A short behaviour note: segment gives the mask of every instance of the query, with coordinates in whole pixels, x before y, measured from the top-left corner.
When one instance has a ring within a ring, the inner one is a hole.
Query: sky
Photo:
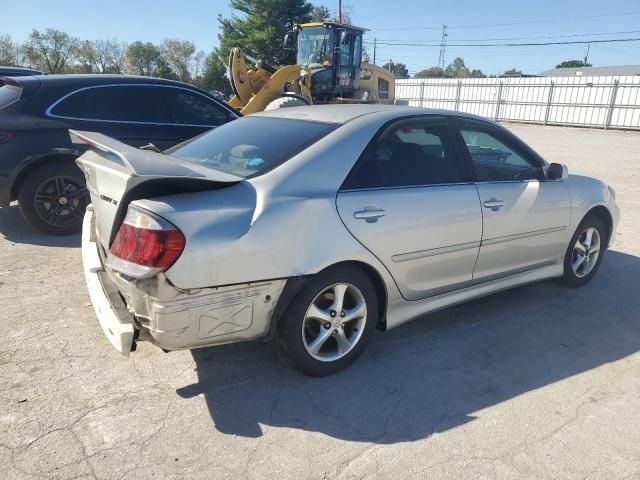
[[[376,62],[381,65],[389,60],[406,64],[411,73],[438,64],[442,24],[448,25],[448,45],[445,58],[447,64],[456,57],[462,57],[469,68],[479,68],[486,74],[495,74],[513,68],[529,73],[538,73],[568,59],[583,59],[587,45],[464,47],[454,43],[511,43],[596,40],[626,38],[640,38],[640,0],[540,0],[527,2],[520,0],[438,0],[343,0],[351,7],[353,24],[369,29],[364,40],[370,42],[377,37]],[[10,34],[14,40],[24,41],[33,29],[57,28],[82,39],[116,38],[129,42],[137,40],[159,42],[166,37],[192,40],[200,50],[209,51],[217,44],[218,14],[231,15],[228,0],[107,0],[0,0],[0,34]],[[622,43],[591,43],[588,61],[596,66],[630,64],[640,64],[640,40]],[[338,0],[318,0],[314,2],[337,10]],[[385,45],[386,43],[436,44],[432,46]],[[367,43],[368,52],[373,55],[372,43]]]

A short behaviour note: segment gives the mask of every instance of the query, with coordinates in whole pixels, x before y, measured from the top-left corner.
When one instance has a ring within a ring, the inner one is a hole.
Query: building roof
[[[590,67],[564,68],[557,68],[544,71],[541,75],[546,77],[559,76],[567,76],[571,77],[580,76],[615,76],[640,75],[640,65],[616,65],[612,66]]]

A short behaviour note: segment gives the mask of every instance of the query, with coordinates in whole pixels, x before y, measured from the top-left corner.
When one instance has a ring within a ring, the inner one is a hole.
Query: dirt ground
[[[36,233],[22,222],[16,206],[0,209],[0,479],[280,478],[285,479],[519,478],[607,479],[640,477],[640,133],[523,125],[507,125],[549,160],[568,164],[571,172],[597,176],[615,187],[622,214],[618,235],[593,283],[575,291],[547,282],[526,286],[435,314],[387,333],[379,333],[362,359],[342,374],[322,379],[309,379],[282,366],[269,347],[256,343],[166,354],[145,343],[127,360],[111,348],[98,326],[84,286],[78,237],[54,238]]]

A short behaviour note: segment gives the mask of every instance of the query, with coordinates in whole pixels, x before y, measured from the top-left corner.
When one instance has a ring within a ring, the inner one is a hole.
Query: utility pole
[[[339,23],[342,24],[342,0],[339,0]]]
[[[440,68],[444,69],[445,65],[445,61],[446,43],[448,34],[446,33],[447,27],[446,25],[443,25],[442,29],[442,33],[439,58],[438,64]]]
[[[374,37],[373,55],[373,63],[375,66],[376,62],[376,54],[377,42],[377,38]]]
[[[588,58],[590,49],[590,45],[588,42],[586,49],[585,57],[584,58],[584,62],[585,66],[586,66],[588,62]]]

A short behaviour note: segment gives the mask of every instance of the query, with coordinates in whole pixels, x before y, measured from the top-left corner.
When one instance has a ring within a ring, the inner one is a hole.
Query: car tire
[[[364,350],[372,334],[378,320],[378,301],[375,286],[367,274],[359,268],[352,266],[338,266],[321,272],[302,288],[289,304],[277,326],[276,343],[281,356],[287,364],[307,375],[317,377],[326,376],[339,372],[355,361]],[[342,308],[340,308],[340,298],[342,298]]]
[[[81,230],[82,222],[89,196],[81,170],[75,164],[58,162],[37,168],[28,174],[18,189],[17,195],[19,208],[22,215],[28,223],[43,232],[55,235],[67,235],[77,233]]]
[[[310,104],[298,98],[293,96],[284,96],[276,99],[272,101],[265,107],[265,111],[275,110],[285,108],[300,106],[305,106]]]
[[[572,237],[566,252],[564,260],[564,273],[560,282],[569,287],[579,287],[584,285],[590,281],[597,271],[602,261],[608,241],[609,233],[602,220],[594,215],[589,215],[581,222]]]

